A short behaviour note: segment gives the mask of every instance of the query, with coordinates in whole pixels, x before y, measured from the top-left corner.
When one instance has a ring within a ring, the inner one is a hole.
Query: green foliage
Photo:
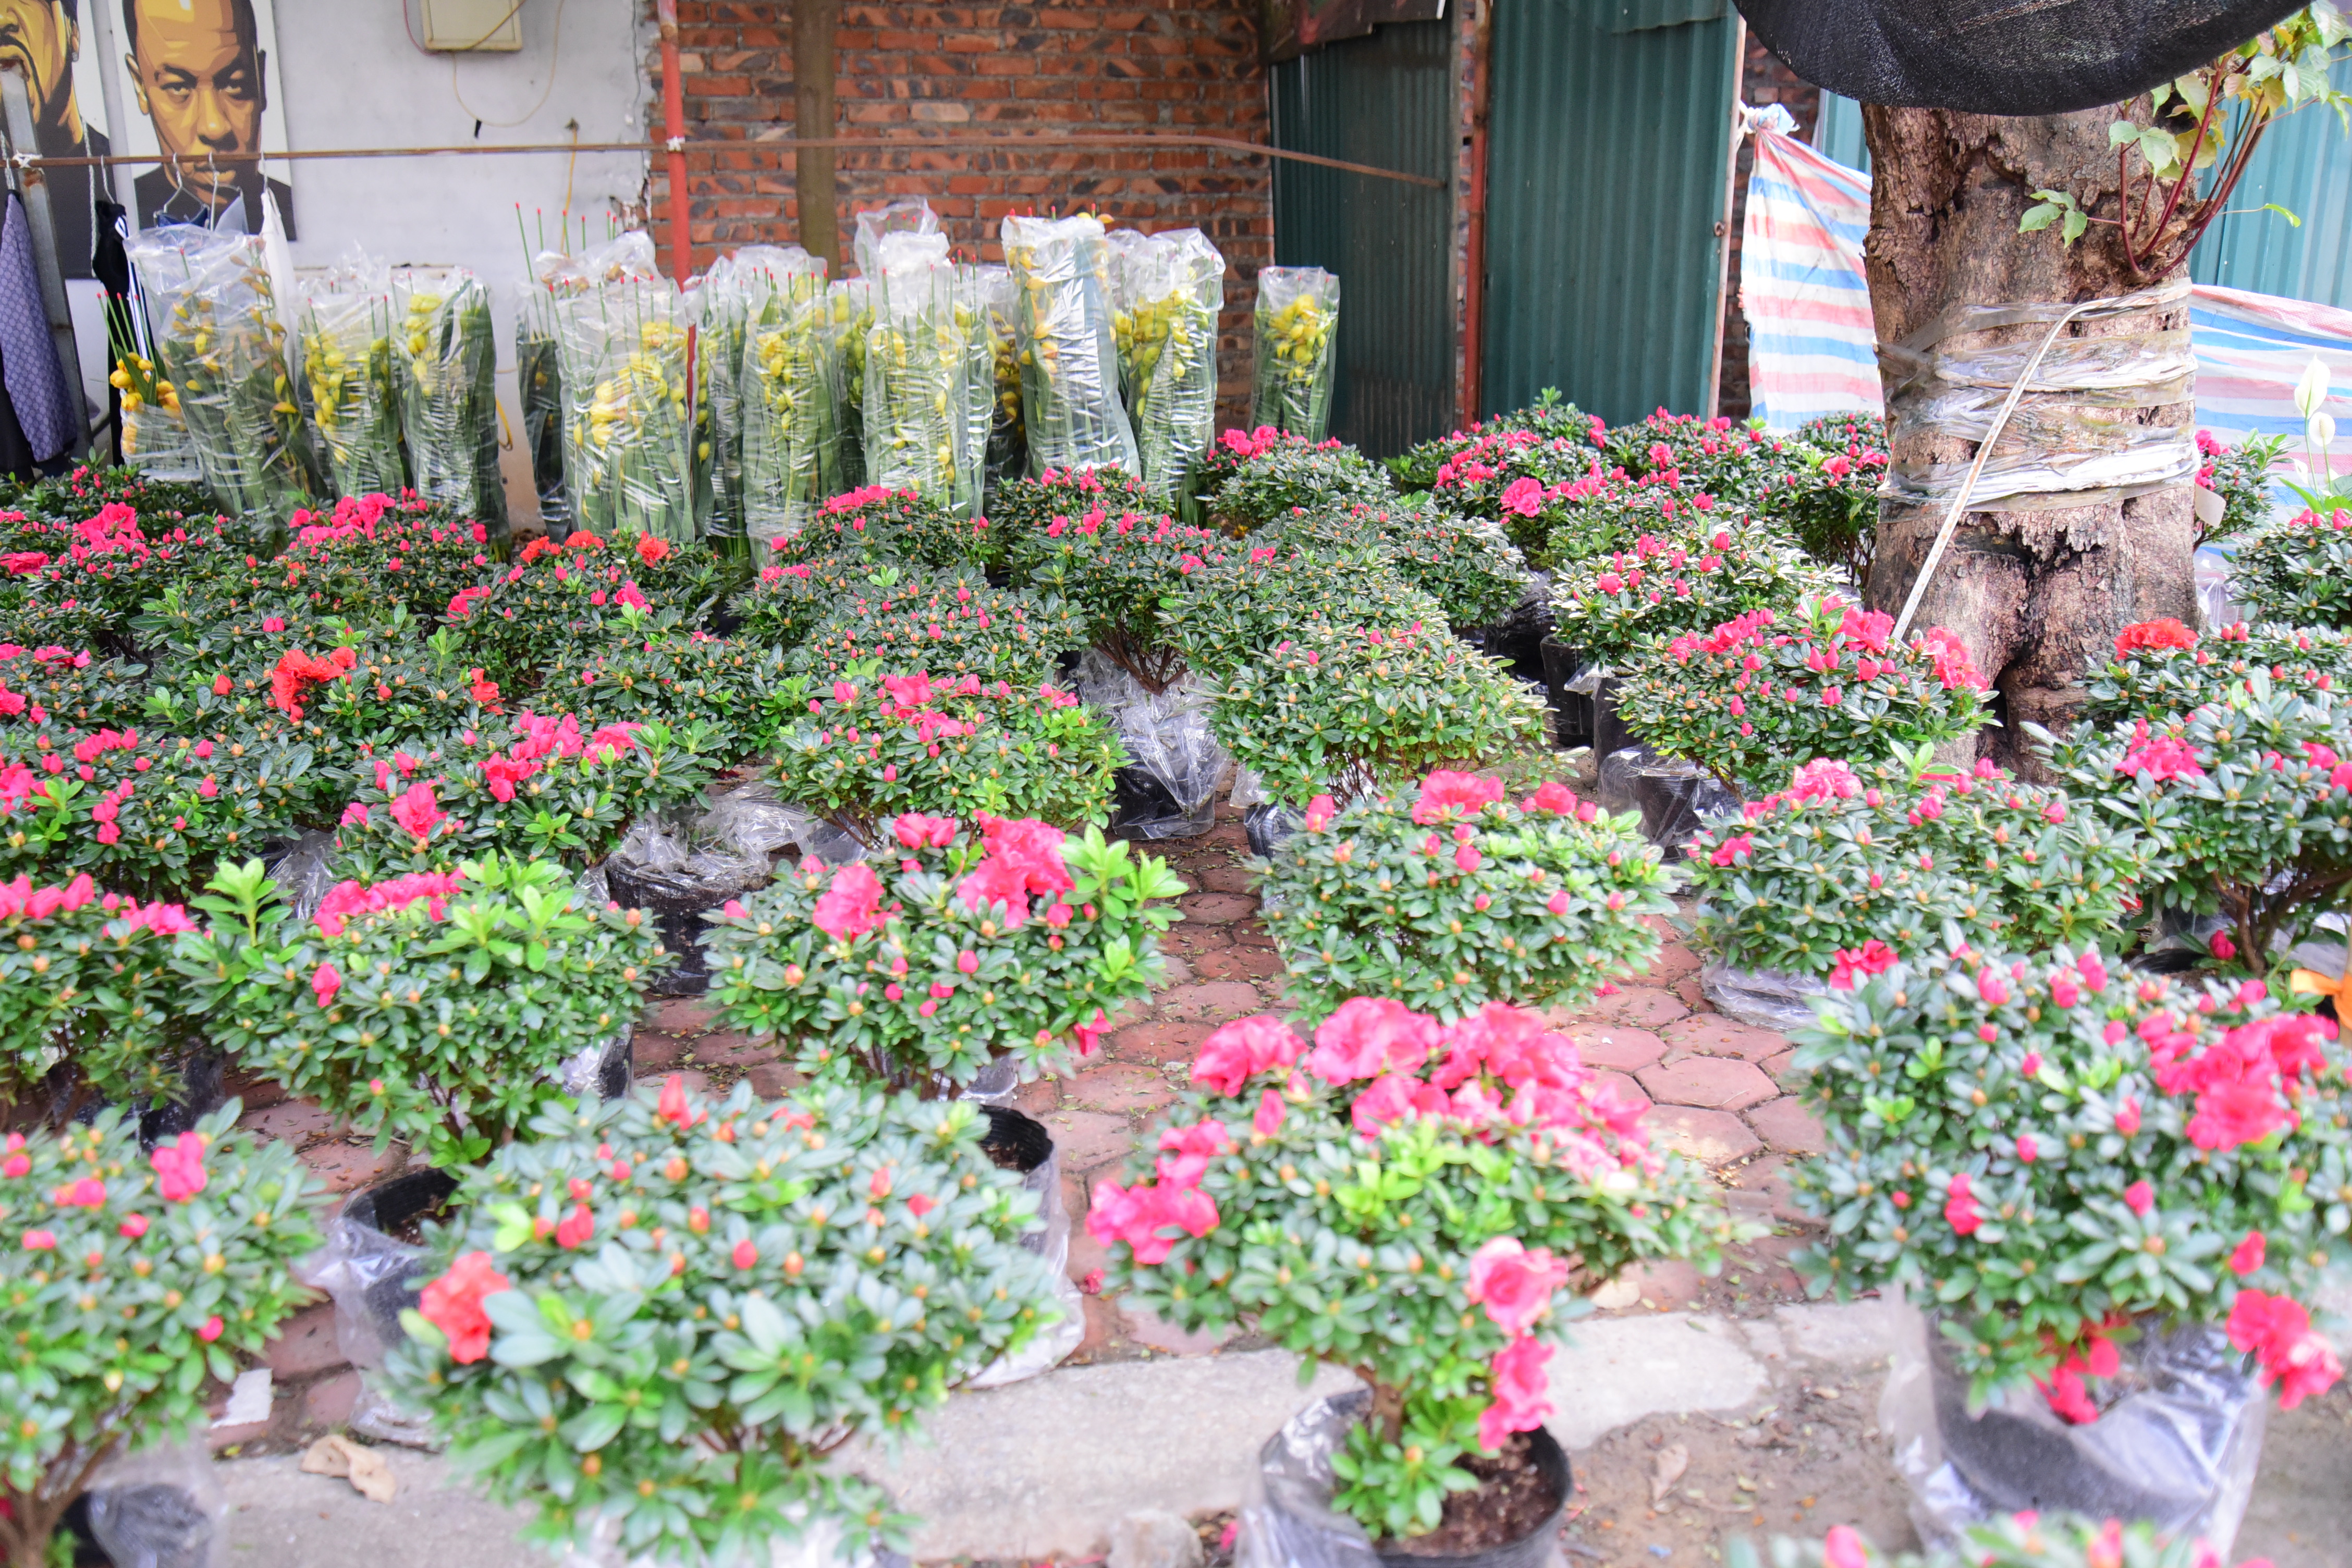
[[[1801,766],[1789,788],[1748,805],[1743,816],[1708,825],[1689,846],[1689,867],[1702,898],[1699,934],[1726,962],[1741,968],[1823,977],[1883,952],[1908,960],[1969,943],[2034,952],[2060,943],[2080,949],[2129,925],[2142,913],[2138,885],[2149,850],[2134,834],[2109,822],[2095,806],[2053,789],[2018,783],[1984,763],[1971,774],[1936,767],[1925,747],[1856,767],[1824,760]]]
[[[177,1441],[205,1421],[215,1384],[229,1382],[311,1295],[291,1277],[295,1263],[320,1245],[309,1176],[289,1143],[255,1142],[233,1128],[241,1107],[234,1100],[172,1144],[171,1159],[184,1179],[187,1155],[203,1170],[202,1190],[169,1200],[138,1141],[136,1123],[107,1110],[94,1125],[9,1139],[12,1154],[0,1187],[8,1207],[12,1243],[0,1252],[7,1303],[0,1326],[13,1350],[0,1374],[9,1413],[1,1539],[16,1562],[45,1562],[49,1533],[87,1482],[93,1455]]]
[[[1885,968],[1796,1037],[1829,1149],[1800,1170],[1801,1202],[1827,1224],[1827,1238],[1795,1260],[1815,1291],[1903,1290],[1935,1309],[1962,1372],[1979,1394],[2053,1373],[2130,1319],[2219,1322],[2241,1289],[2305,1290],[2344,1247],[2352,1211],[2340,1053],[2322,1046],[2323,1020],[2285,1017],[2258,983],[2233,989],[2139,975],[2063,947],[2032,958],[1979,954]],[[2260,1064],[2225,1096],[2216,1077],[2244,1047]],[[2227,1261],[2253,1232],[2267,1239],[2250,1268]],[[2287,1083],[2300,1122],[2292,1126],[2280,1083]]]
[[[1080,468],[1053,470],[1038,477],[1016,479],[999,487],[991,497],[990,522],[1005,540],[1043,529],[1057,516],[1076,521],[1097,510],[1108,516],[1157,511],[1151,488],[1140,478],[1113,468]]]
[[[1276,440],[1241,464],[1211,495],[1206,505],[1212,517],[1228,527],[1245,531],[1268,523],[1297,509],[1342,508],[1351,504],[1380,505],[1393,500],[1394,492],[1385,470],[1353,449],[1331,440],[1312,446],[1300,440]]]
[[[177,905],[146,905],[98,891],[85,875],[56,888],[36,887],[27,877],[0,887],[0,1099],[21,1112],[34,1109],[61,1076],[69,1087],[78,1081],[111,1103],[172,1094],[180,1085],[175,1049],[185,1046],[180,982],[171,967],[173,938],[190,925]],[[42,1109],[69,1109],[68,1097]]]
[[[748,638],[719,638],[703,632],[667,631],[646,639],[588,651],[551,663],[529,703],[539,713],[574,715],[584,731],[619,723],[658,724],[678,734],[696,732],[698,753],[718,767],[743,763],[757,755],[771,730],[778,692],[793,679],[789,656]]]
[[[2263,524],[2272,512],[2271,473],[2288,442],[2285,436],[2251,436],[2235,447],[2224,445],[2201,429],[2196,436],[2203,461],[2195,479],[2200,488],[2213,492],[2223,503],[2223,513],[2218,523],[2199,520],[2199,542],[2240,535]]]
[[[927,499],[914,490],[873,486],[833,497],[814,519],[795,534],[771,542],[775,563],[804,563],[844,552],[879,562],[898,562],[942,570],[1001,563],[1007,530],[996,521],[962,517],[938,500]]]
[[[898,819],[882,856],[832,870],[813,860],[714,918],[707,943],[712,972],[711,1001],[729,1027],[772,1037],[793,1050],[795,1066],[814,1076],[865,1078],[932,1096],[961,1088],[994,1059],[1012,1058],[1024,1079],[1066,1070],[1072,1058],[1089,1055],[1110,1014],[1146,996],[1162,975],[1156,938],[1178,916],[1153,903],[1186,890],[1160,860],[1104,840],[1097,827],[1075,839],[1036,822],[979,816],[970,826],[918,814]]]
[[[1691,760],[1723,780],[1767,789],[1796,765],[1816,758],[1871,760],[1971,734],[1987,718],[1980,679],[1959,640],[1939,627],[1900,646],[1890,642],[1891,617],[1852,608],[1833,595],[1804,601],[1786,618],[1759,610],[1725,623],[1708,635],[1685,634],[1639,657],[1619,688],[1620,711],[1627,726],[1664,755]]]
[[[1553,581],[1553,605],[1558,639],[1582,651],[1586,662],[1624,670],[1650,640],[1706,631],[1742,614],[1759,609],[1790,611],[1806,595],[1826,593],[1835,585],[1832,573],[1808,559],[1777,521],[1692,512],[1682,526],[1638,537],[1631,546],[1563,566]]]
[[[2303,626],[2352,629],[2352,510],[2338,509],[2321,513],[2310,510],[2260,529],[2241,542],[2234,560],[2231,588],[2233,596],[2254,610],[2262,620]]]
[[[735,587],[731,567],[706,543],[680,544],[646,535],[621,534],[609,544],[582,531],[560,545],[543,538],[526,545],[512,566],[494,570],[443,609],[443,625],[453,630],[462,660],[486,668],[496,679],[523,688],[547,666],[659,630],[694,630]]]
[[[1491,754],[1514,749],[1540,734],[1541,704],[1492,659],[1472,652],[1440,625],[1391,630],[1313,624],[1222,679],[1210,709],[1211,730],[1239,763],[1255,772],[1269,797],[1300,806],[1326,793],[1343,802],[1416,779],[1444,764],[1473,765]]]
[[[1782,476],[1790,482],[1771,488],[1764,510],[1784,521],[1801,545],[1819,563],[1843,568],[1857,587],[1867,583],[1879,515],[1878,492],[1889,458],[1884,418],[1876,416],[1832,415],[1805,423],[1781,454],[1790,460]]]
[[[1590,455],[1598,456],[1597,437],[1605,431],[1605,424],[1560,399],[1558,388],[1544,388],[1534,404],[1419,445],[1384,461],[1399,490],[1408,493],[1431,490],[1437,487],[1439,470],[1462,453],[1476,447],[1480,440],[1505,434],[1526,433],[1545,443],[1562,438],[1587,446]]]
[[[1090,511],[1074,520],[1056,516],[1041,528],[1010,537],[1006,543],[1015,582],[1064,601],[1086,619],[1087,641],[1154,693],[1163,690],[1184,674],[1181,656],[1162,639],[1158,612],[1190,574],[1229,558],[1241,548],[1212,530],[1182,525],[1165,516],[1129,513],[1114,517]]]
[[[922,669],[945,681],[971,677],[1033,688],[1057,672],[1059,655],[1084,646],[1087,631],[1084,618],[1063,601],[1024,590],[992,588],[977,575],[943,579],[926,574],[879,586],[852,584],[793,652],[792,668],[828,679],[866,660],[894,669]]]
[[[1048,684],[1020,689],[1001,681],[985,687],[973,676],[950,684],[923,675],[878,677],[877,666],[861,664],[827,687],[788,685],[781,689],[773,770],[779,798],[800,804],[868,846],[881,842],[886,825],[906,812],[1036,816],[1069,827],[1103,818],[1123,752],[1097,712]]]
[[[2080,724],[2062,740],[2033,725],[2027,729],[2055,774],[2147,839],[2154,850],[2147,881],[2163,903],[2178,910],[2221,913],[2231,926],[2236,950],[2256,963],[2283,932],[2291,938],[2352,883],[2352,710],[2327,693],[2275,688],[2266,671],[2249,675],[2247,688],[2161,724]]]
[[[1445,620],[1458,626],[1484,626],[1498,619],[1519,603],[1530,584],[1523,557],[1499,527],[1483,517],[1455,513],[1418,496],[1379,507],[1356,504],[1291,514],[1278,520],[1253,540],[1378,549],[1394,576],[1433,599]]]
[[[1636,479],[1667,477],[1681,489],[1709,497],[1717,511],[1733,513],[1767,510],[1777,490],[1787,488],[1790,474],[1804,464],[1789,439],[1770,432],[1737,426],[1728,418],[1671,415],[1661,409],[1641,424],[1610,428],[1603,441],[1607,458]]]
[[[1611,977],[1645,968],[1659,946],[1644,917],[1673,914],[1675,875],[1640,835],[1635,818],[1604,816],[1555,784],[1517,808],[1502,799],[1503,781],[1440,773],[1426,780],[1418,795],[1360,799],[1343,811],[1318,810],[1257,869],[1265,926],[1285,959],[1288,1000],[1309,1022],[1321,1019],[1351,995],[1389,997],[1450,1023],[1495,1000],[1529,1007],[1582,1005]]]
[[[635,1019],[645,983],[664,957],[645,913],[593,905],[557,864],[488,858],[447,873],[407,876],[372,886],[348,881],[330,890],[314,918],[289,923],[259,861],[222,868],[200,904],[215,917],[208,932],[183,940],[179,962],[214,1041],[248,1071],[269,1078],[384,1146],[396,1138],[440,1165],[479,1161],[522,1126],[541,1102],[562,1092],[557,1072],[567,1059],[605,1041]]]
[[[454,1205],[461,1222],[431,1237],[441,1274],[385,1364],[395,1396],[430,1415],[457,1464],[492,1501],[538,1505],[527,1539],[594,1551],[599,1526],[614,1526],[631,1557],[696,1563],[767,1562],[772,1545],[820,1523],[840,1523],[854,1545],[871,1536],[903,1545],[908,1526],[876,1484],[824,1463],[824,1455],[862,1428],[895,1445],[952,1387],[1030,1340],[1051,1314],[1045,1269],[1020,1244],[1035,1205],[979,1150],[982,1116],[970,1105],[922,1105],[840,1085],[808,1089],[784,1102],[761,1104],[742,1084],[722,1103],[679,1092],[672,1089],[567,1113],[556,1107],[465,1180]]]
[[[0,555],[0,641],[35,645],[59,644],[79,647],[120,645],[142,601],[224,567],[243,546],[244,534],[223,519],[163,525],[150,535],[131,508],[116,504],[79,521],[24,519],[6,525],[15,547]]]
[[[1446,617],[1434,601],[1406,584],[1394,569],[1394,557],[1377,540],[1358,538],[1352,542],[1287,542],[1297,535],[1287,527],[1279,535],[1285,543],[1255,544],[1185,577],[1181,592],[1164,597],[1158,616],[1163,637],[1191,669],[1219,679],[1310,625],[1409,626],[1418,623],[1442,626]],[[1353,525],[1341,524],[1337,532],[1353,533]]]
[[[142,667],[50,644],[34,647],[0,642],[0,725],[37,731],[51,727],[68,733],[131,726],[139,721],[144,702]]]
[[[2181,628],[2175,636],[2188,637],[2186,646],[2147,645],[2121,649],[2106,667],[2085,682],[2088,697],[2081,717],[2103,724],[2142,718],[2156,721],[2186,715],[2193,710],[2247,689],[2252,673],[2266,669],[2276,687],[2327,692],[2352,679],[2352,631],[2236,624],[2199,638]]]
[[[795,647],[829,616],[835,603],[846,595],[884,591],[928,575],[845,550],[797,561],[772,561],[761,566],[752,581],[735,596],[730,607],[743,621],[739,636],[746,641],[780,648]]]

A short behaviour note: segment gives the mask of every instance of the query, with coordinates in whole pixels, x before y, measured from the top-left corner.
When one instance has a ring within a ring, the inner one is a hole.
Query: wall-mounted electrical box
[[[422,0],[425,48],[440,52],[519,51],[522,44],[520,15],[524,0]]]

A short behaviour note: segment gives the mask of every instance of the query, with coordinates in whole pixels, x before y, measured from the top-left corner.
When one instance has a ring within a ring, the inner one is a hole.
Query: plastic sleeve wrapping
[[[880,246],[881,273],[865,360],[864,413],[867,484],[916,490],[965,516],[978,515],[986,433],[985,420],[973,413],[982,369],[974,353],[975,338],[984,342],[971,271],[946,261],[947,241],[940,236],[898,233],[885,236]],[[988,362],[988,386],[992,388],[992,362]]]
[[[469,270],[459,268],[412,268],[394,272],[392,289],[398,336],[394,358],[400,394],[402,423],[415,488],[425,499],[449,504],[463,516],[481,521],[494,537],[505,533],[507,518],[498,459],[499,419],[495,391],[496,349],[488,288]]]
[[[990,352],[989,380],[992,398],[984,458],[983,511],[999,487],[1026,475],[1027,449],[1014,313],[1017,288],[1009,267],[985,266],[974,268],[974,287]]]
[[[2200,460],[2195,446],[2194,356],[2185,325],[2095,337],[2062,337],[2050,346],[1970,493],[1970,510],[2023,510],[2097,504],[2191,480]],[[1898,344],[1880,350],[1890,443],[1899,452],[1929,435],[1980,442],[2041,340],[2038,332],[1990,346],[1946,349],[1948,339],[2000,328],[2047,324],[2072,307],[2060,304],[1953,307]],[[1927,464],[1900,461],[1889,464],[1886,493],[1900,503],[1948,507],[1969,471],[1967,461]],[[2185,281],[2125,296],[2077,318],[2080,321],[2185,310],[2189,285]],[[2162,423],[2143,423],[2143,409],[2163,409]]]
[[[1336,329],[1339,302],[1339,279],[1321,268],[1268,268],[1260,269],[1255,315],[1255,358],[1251,425],[1271,426],[1313,442],[1325,438],[1336,370]]]
[[[325,461],[339,494],[399,493],[408,483],[402,445],[400,396],[394,382],[392,299],[384,268],[362,262],[334,271],[302,287],[298,330],[308,409]]]
[[[122,449],[125,463],[152,480],[202,481],[203,474],[194,445],[183,418],[164,405],[149,402],[135,410],[127,406],[121,411]]]
[[[878,279],[882,269],[881,247],[883,239],[893,234],[932,236],[941,232],[939,218],[922,197],[908,197],[856,215],[853,252],[859,273],[869,281]]]
[[[259,239],[181,226],[142,232],[125,243],[129,258],[141,278],[162,377],[173,384],[202,476],[225,510],[243,518],[279,521],[315,498],[320,487],[312,467],[300,405]]]
[[[838,416],[825,338],[829,314],[824,261],[800,254],[789,266],[764,273],[747,307],[737,400],[741,434],[740,480],[745,529],[753,540],[771,539],[799,531],[835,490],[839,474]]]
[[[824,325],[824,369],[835,411],[836,459],[834,494],[865,487],[866,481],[864,416],[867,338],[873,324],[873,286],[867,279],[835,281],[826,290],[826,316]]]
[[[1018,288],[1015,318],[1032,476],[1052,469],[1114,467],[1133,474],[1140,471],[1135,440],[1118,395],[1117,347],[1109,292],[1109,250],[1101,224],[1087,216],[1044,219],[1009,216],[1003,220],[1002,238]]]
[[[559,537],[569,531],[572,516],[563,468],[563,390],[560,346],[555,330],[552,300],[534,279],[527,286],[516,324],[515,360],[523,428],[541,523],[550,535]]]
[[[565,468],[577,526],[603,537],[628,530],[681,542],[697,537],[694,435],[689,423],[687,304],[675,286],[651,271],[648,241],[644,271],[612,272],[591,267],[584,291],[560,299],[556,308],[565,400]]]
[[[1130,293],[1125,310],[1131,346],[1128,400],[1143,477],[1156,499],[1168,503],[1182,489],[1193,461],[1209,448],[1214,437],[1218,316],[1223,305],[1223,258],[1199,230],[1186,229],[1152,237],[1150,250],[1129,261]]]

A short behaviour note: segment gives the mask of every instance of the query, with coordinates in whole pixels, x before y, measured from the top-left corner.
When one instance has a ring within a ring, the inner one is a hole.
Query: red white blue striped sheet
[[[2196,411],[2199,426],[2231,445],[2254,433],[2288,436],[2284,473],[2294,474],[2304,455],[2305,419],[2294,402],[2295,387],[2314,357],[2327,365],[2330,394],[2326,411],[2335,417],[2338,432],[2327,453],[2331,469],[2352,473],[2352,310],[2214,286],[2197,285],[2190,300],[2192,343],[2197,361]]]
[[[1808,420],[1834,412],[1883,412],[1873,318],[1861,250],[1870,220],[1870,178],[1832,162],[1792,136],[1758,125],[1743,232],[1739,296],[1750,330],[1748,366],[1752,413],[1775,429],[1791,429]]]

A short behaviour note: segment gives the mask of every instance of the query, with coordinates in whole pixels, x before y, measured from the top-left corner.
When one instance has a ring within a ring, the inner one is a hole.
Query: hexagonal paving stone
[[[1650,1066],[1665,1055],[1665,1043],[1655,1034],[1637,1027],[1587,1022],[1559,1031],[1576,1045],[1585,1064],[1631,1072]]]
[[[313,1102],[307,1100],[283,1100],[264,1110],[245,1114],[239,1124],[257,1136],[289,1143],[298,1148],[324,1135],[333,1124],[333,1118]]]
[[[1746,1112],[1748,1124],[1770,1147],[1784,1153],[1801,1154],[1820,1152],[1827,1146],[1821,1122],[1804,1107],[1797,1096],[1786,1095],[1754,1106]]]
[[[1118,1310],[1129,1340],[1160,1351],[1182,1356],[1196,1356],[1213,1353],[1231,1333],[1186,1332],[1160,1320],[1139,1308],[1122,1305]]]
[[[1651,1110],[1644,1121],[1653,1141],[1711,1165],[1717,1165],[1761,1151],[1762,1143],[1738,1116],[1728,1111],[1659,1104]]]
[[[1547,1009],[1545,1016],[1558,1025],[1590,1021],[1624,1024],[1654,1030],[1664,1025],[1684,1016],[1691,1010],[1670,993],[1645,985],[1622,985],[1612,994],[1602,996],[1580,1007]]]
[[[1236,981],[1211,981],[1169,989],[1157,996],[1156,1016],[1168,1021],[1205,1021],[1218,1024],[1261,1011],[1263,1001],[1254,986]]]
[[[1217,1026],[1205,1021],[1168,1019],[1154,1017],[1119,1031],[1109,1042],[1110,1053],[1118,1059],[1156,1064],[1174,1060],[1191,1060],[1202,1042]]]
[[[1156,1070],[1143,1066],[1114,1062],[1085,1071],[1064,1084],[1064,1103],[1081,1109],[1123,1116],[1155,1110],[1172,1102],[1175,1093],[1173,1086]]]
[[[1669,1047],[1706,1056],[1736,1058],[1759,1063],[1789,1048],[1787,1038],[1779,1033],[1735,1022],[1719,1015],[1698,1015],[1673,1021],[1659,1031]]]
[[[1258,903],[1255,898],[1244,894],[1216,892],[1204,892],[1189,895],[1179,900],[1178,906],[1184,913],[1188,921],[1197,921],[1203,924],[1230,924],[1254,913]]]
[[[1269,949],[1237,944],[1229,948],[1201,952],[1193,961],[1194,971],[1204,979],[1234,979],[1244,980],[1271,977],[1284,973],[1284,964],[1278,953]]]
[[[1635,1079],[1625,1073],[1612,1070],[1606,1070],[1594,1073],[1596,1082],[1607,1085],[1614,1090],[1622,1100],[1648,1107],[1653,1103]]]
[[[1061,1155],[1063,1171],[1082,1173],[1124,1158],[1135,1141],[1135,1133],[1124,1115],[1063,1108],[1040,1118]]]
[[[1678,1061],[1647,1068],[1636,1075],[1643,1089],[1656,1100],[1669,1104],[1736,1110],[1775,1098],[1780,1092],[1771,1080],[1751,1063],[1729,1058],[1686,1057]]]

